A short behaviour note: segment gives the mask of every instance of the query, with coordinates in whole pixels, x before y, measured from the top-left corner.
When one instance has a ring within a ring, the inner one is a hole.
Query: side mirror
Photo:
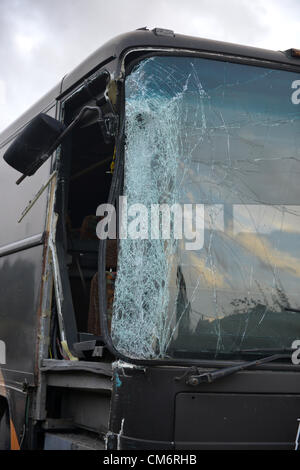
[[[3,156],[4,160],[11,166],[23,174],[15,183],[19,184],[28,176],[33,175],[37,170],[50,156],[57,148],[65,137],[83,117],[88,112],[96,112],[98,116],[97,122],[99,122],[101,131],[106,142],[110,142],[116,132],[116,118],[113,114],[107,117],[103,116],[100,107],[96,106],[85,106],[80,111],[73,121],[66,127],[59,121],[45,114],[41,113],[32,120],[10,146]]]
[[[45,114],[41,113],[32,120],[10,146],[5,153],[3,157],[6,162],[12,167],[23,174],[24,177],[33,175],[45,160],[45,155],[49,155],[49,151],[55,143],[64,130],[65,128],[64,124]]]

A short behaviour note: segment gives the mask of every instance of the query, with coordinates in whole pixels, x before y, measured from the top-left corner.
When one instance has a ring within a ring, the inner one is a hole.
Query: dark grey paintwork
[[[298,69],[300,60],[292,57],[289,53],[271,51],[179,35],[171,36],[157,36],[154,32],[142,30],[121,35],[106,43],[63,79],[47,94],[0,135],[0,181],[1,195],[0,214],[2,225],[0,236],[0,275],[1,280],[0,321],[0,339],[5,339],[8,346],[8,362],[2,372],[9,389],[10,406],[18,437],[22,436],[26,395],[23,391],[24,377],[29,384],[34,383],[34,376],[38,372],[36,347],[40,320],[38,315],[43,257],[43,234],[45,227],[47,200],[46,192],[20,226],[16,221],[26,204],[34,195],[49,174],[50,162],[17,189],[15,182],[19,175],[3,162],[2,156],[7,146],[24,126],[35,116],[42,111],[54,116],[59,116],[60,100],[68,95],[90,75],[104,67],[118,75],[120,68],[120,59],[127,50],[138,48],[175,49],[222,56],[222,60],[243,58],[246,62],[259,65],[260,61],[271,66]],[[186,385],[175,381],[175,377],[183,373],[185,368],[163,367],[131,368],[124,372],[124,367],[115,368],[111,410],[109,447],[117,447],[122,420],[126,420],[120,445],[128,448],[161,448],[188,447],[191,441],[203,439],[195,423],[184,432],[182,421],[186,416],[201,417],[200,408],[205,405],[205,399],[197,409],[191,404],[193,392],[196,400],[214,395],[218,396],[237,394],[253,394],[252,405],[254,410],[271,394],[277,394],[277,401],[273,400],[274,406],[269,406],[262,423],[271,420],[279,404],[286,409],[290,421],[287,448],[292,448],[292,439],[298,411],[298,397],[300,393],[298,372],[290,370],[286,367],[281,370],[274,365],[272,371],[243,372],[219,382],[192,390]],[[203,427],[212,424],[221,418],[215,413],[211,423],[203,423]],[[234,402],[230,401],[230,406],[234,413]],[[74,407],[74,395],[69,408]],[[66,377],[59,379],[63,384]]]

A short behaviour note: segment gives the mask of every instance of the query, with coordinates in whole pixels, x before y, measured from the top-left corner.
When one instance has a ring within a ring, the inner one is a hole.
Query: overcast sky
[[[0,131],[15,119],[92,52],[113,36],[128,31],[145,26],[152,28],[156,26],[172,29],[179,33],[221,40],[277,50],[283,50],[293,47],[300,48],[300,0],[107,0],[0,0]]]

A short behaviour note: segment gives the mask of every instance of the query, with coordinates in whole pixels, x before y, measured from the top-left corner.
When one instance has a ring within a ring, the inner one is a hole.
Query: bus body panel
[[[16,181],[19,177],[19,173],[5,163],[2,157],[14,136],[10,137],[4,131],[5,143],[0,144],[0,179],[1,195],[0,214],[2,221],[0,241],[0,340],[4,342],[6,347],[5,364],[0,364],[0,393],[7,401],[9,406],[11,433],[11,448],[17,448],[23,436],[27,402],[28,391],[36,387],[38,376],[38,352],[41,309],[41,291],[44,253],[45,229],[48,206],[48,188],[43,192],[23,219],[19,221],[25,208],[34,198],[43,184],[48,180],[50,174],[51,160],[45,163],[38,173],[17,187]],[[23,116],[27,121],[21,119],[16,126],[11,125],[11,132],[16,128],[21,130],[33,116],[31,110]],[[54,117],[56,113],[56,103],[51,105],[48,114]]]
[[[299,59],[291,57],[289,53],[270,51],[179,35],[162,36],[150,31],[141,30],[122,35],[106,43],[69,74],[55,87],[0,135],[0,178],[1,196],[0,213],[2,224],[0,239],[0,337],[7,345],[7,362],[0,366],[0,375],[5,383],[0,383],[0,392],[8,401],[18,441],[22,439],[23,427],[26,417],[26,402],[28,387],[44,386],[51,375],[55,387],[67,388],[66,383],[70,380],[77,381],[76,390],[84,389],[84,384],[79,382],[83,371],[60,373],[56,377],[53,371],[43,372],[44,384],[38,383],[41,376],[38,352],[41,316],[41,290],[44,268],[46,215],[48,208],[48,190],[43,195],[19,224],[18,219],[26,206],[49,176],[51,164],[50,160],[33,176],[27,179],[18,187],[14,183],[20,175],[3,161],[2,156],[10,142],[27,123],[40,112],[47,112],[53,117],[57,117],[61,102],[79,87],[84,85],[84,79],[103,68],[109,70],[114,78],[118,78],[122,67],[121,59],[126,51],[151,48],[193,51],[200,54],[222,55],[222,60],[226,60],[226,56],[240,58],[256,65],[261,61],[273,63],[274,67],[299,67]],[[187,368],[120,366],[115,362],[108,439],[108,448],[137,448],[188,448],[193,445],[193,439],[200,440],[196,424],[184,440],[182,436],[182,420],[186,414],[195,415],[192,400],[198,400],[201,395],[218,394],[230,396],[234,394],[253,394],[253,410],[255,406],[255,397],[261,394],[267,397],[275,391],[281,404],[288,399],[287,414],[289,421],[287,448],[292,448],[292,434],[297,431],[296,415],[299,398],[298,373],[291,371],[267,371],[262,368],[256,372],[243,372],[213,384],[204,384],[194,389],[185,385],[180,379]],[[91,384],[88,393],[99,393],[99,401],[105,396],[105,412],[107,412],[108,388],[99,391],[98,382],[94,390]],[[38,406],[44,407],[36,413],[43,415],[46,401],[40,400]],[[266,411],[265,420],[272,420],[272,412]],[[62,362],[61,370],[73,365],[68,361],[68,366]],[[216,416],[212,416],[211,426],[216,425]],[[74,400],[70,400],[69,407],[73,406]],[[81,368],[93,367],[85,364]],[[73,386],[68,386],[70,394]],[[99,370],[95,377],[99,378]]]

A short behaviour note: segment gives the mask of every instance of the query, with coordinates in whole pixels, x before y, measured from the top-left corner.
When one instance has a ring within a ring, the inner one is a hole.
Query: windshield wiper
[[[248,349],[237,349],[233,351],[230,352],[235,353],[272,353],[276,354],[283,353],[291,353],[295,350],[291,348],[250,348]]]
[[[285,354],[273,354],[273,355],[252,361],[247,361],[235,366],[231,366],[209,372],[199,373],[199,370],[194,367],[193,370],[189,370],[190,374],[188,373],[185,374],[186,379],[185,381],[187,385],[197,386],[202,383],[211,383],[220,378],[228,376],[233,374],[242,370],[248,369],[252,367],[257,366],[280,359],[290,358],[290,356]],[[194,372],[198,372],[198,375],[192,373]]]
[[[300,310],[299,309],[289,308],[284,308],[285,311],[292,312],[300,313]]]

